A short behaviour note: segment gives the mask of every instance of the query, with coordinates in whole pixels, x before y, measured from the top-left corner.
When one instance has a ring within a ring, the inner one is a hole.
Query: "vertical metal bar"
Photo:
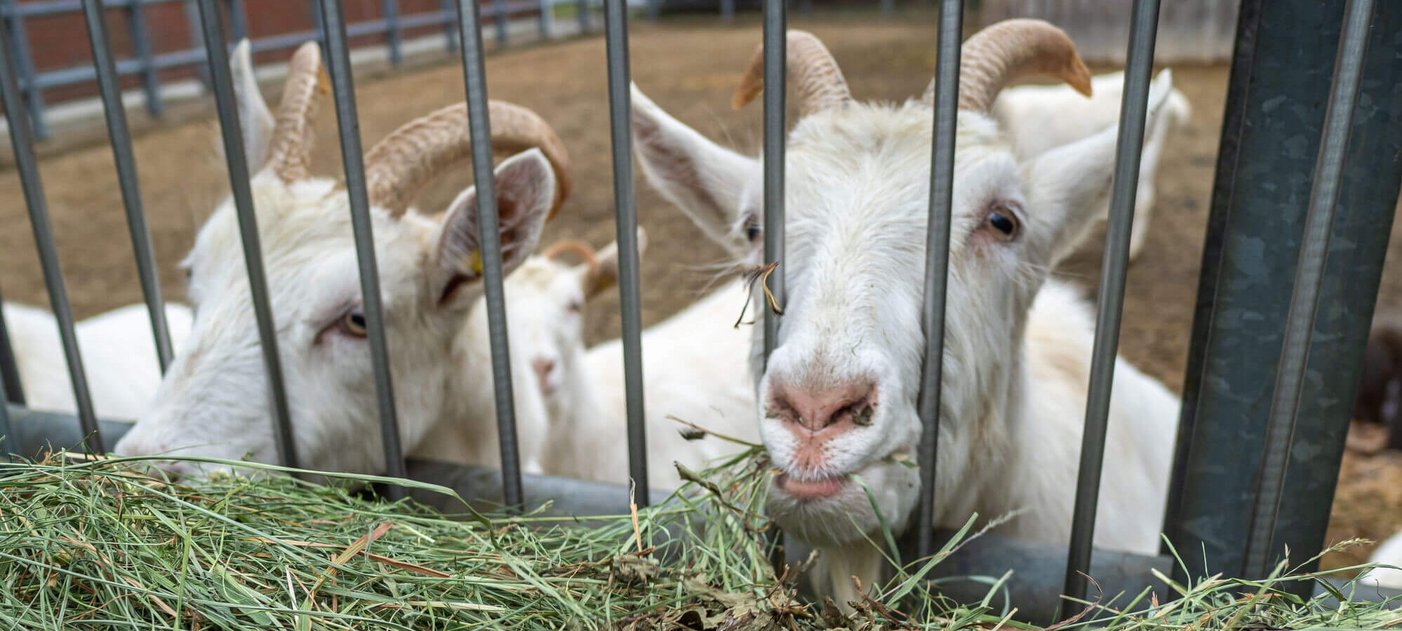
[[[660,15],[660,7],[661,3],[660,0],[646,0],[646,7],[647,15],[649,20],[657,20]]]
[[[311,6],[311,15],[312,19],[314,36],[318,42],[322,43],[323,53],[325,49],[326,34],[326,29],[322,14],[316,5]]]
[[[0,0],[0,9],[3,9],[7,17],[5,21],[8,32],[9,48],[5,52],[12,60],[22,80],[21,86],[31,120],[33,134],[39,139],[47,139],[51,133],[45,118],[45,105],[41,90],[35,83],[36,72],[23,15],[19,11],[17,0]]]
[[[892,15],[894,12],[894,0],[881,0],[880,5],[881,14],[888,16]]]
[[[962,0],[943,0],[940,5],[932,152],[932,163],[927,236],[923,328],[926,338],[919,405],[922,433],[918,456],[921,478],[921,491],[917,525],[917,554],[921,559],[934,553],[934,494],[940,417],[948,259],[957,113],[963,13]]]
[[[636,500],[641,507],[649,504],[649,489],[641,349],[640,291],[636,229],[637,224],[634,180],[632,166],[630,75],[627,29],[627,0],[605,0],[605,23],[611,127],[617,251],[619,255],[619,284],[621,303],[621,314],[630,477],[638,490]]]
[[[456,51],[457,45],[457,32],[455,16],[456,7],[455,0],[440,0],[440,8],[444,17],[444,26],[445,48],[450,52]]]
[[[192,49],[200,49],[204,47],[204,40],[199,17],[198,0],[185,0],[183,6]],[[208,68],[203,66],[197,66],[197,75],[206,90],[210,89],[212,83]]]
[[[33,148],[33,138],[29,119],[15,75],[15,67],[7,34],[0,32],[0,102],[4,108],[17,170],[28,209],[32,231],[52,309],[57,320],[62,345],[86,447],[92,453],[104,453],[102,441],[92,404],[74,328],[74,320],[62,275],[42,182]]]
[[[159,280],[158,271],[139,186],[139,179],[123,104],[101,0],[83,0],[83,9],[101,97],[122,196],[139,279],[149,315],[160,369],[164,373],[172,358],[172,349]]]
[[[1267,423],[1266,449],[1252,514],[1245,569],[1248,577],[1266,576],[1274,559],[1273,541],[1306,375],[1308,353],[1311,345],[1338,198],[1345,151],[1348,144],[1354,108],[1358,95],[1364,55],[1367,49],[1369,18],[1373,8],[1373,0],[1348,0],[1335,68],[1304,227],[1305,231],[1284,333],[1284,341]]]
[[[497,200],[495,195],[491,143],[485,140],[491,138],[483,49],[476,0],[457,0],[459,32],[471,138],[479,140],[472,143],[472,160],[477,199],[479,234],[483,264],[484,290],[487,310],[503,482],[503,503],[510,508],[522,506],[523,499],[509,353],[507,324],[502,283],[502,267]]]
[[[778,265],[769,278],[769,287],[782,306],[785,299],[785,269],[782,263],[785,251],[784,169],[786,121],[786,9],[784,0],[765,0],[763,22],[764,84],[766,88],[763,92],[764,263]],[[764,356],[766,364],[778,341],[779,317],[772,309],[764,308]]]
[[[228,9],[230,17],[230,22],[233,38],[235,42],[248,38],[249,34],[249,30],[247,22],[247,13],[245,0],[228,0]]]
[[[508,34],[507,11],[506,0],[491,0],[494,18],[494,22],[496,31],[496,43],[498,47],[505,46],[508,42]]]
[[[280,360],[276,331],[265,274],[256,214],[250,187],[250,177],[232,84],[232,79],[217,0],[197,0],[215,99],[233,200],[236,208],[250,290],[270,392],[274,440],[282,465],[290,467],[297,467],[296,449]]]
[[[4,396],[0,398],[0,406],[7,402],[22,406],[26,403],[20,374],[8,329],[2,309],[0,309],[0,384],[4,389]],[[4,304],[3,296],[0,296],[0,305]]]
[[[397,66],[401,64],[403,59],[402,34],[398,0],[383,0],[382,8],[386,25],[386,37],[389,50],[389,58],[392,65]]]
[[[158,73],[154,65],[149,32],[143,9],[144,0],[130,0],[125,11],[134,54],[140,63],[142,84],[145,97],[145,106],[148,113],[155,118],[163,114],[163,102],[161,97]],[[104,42],[104,48],[109,48],[108,56],[110,59],[110,45]],[[89,26],[90,38],[93,27]],[[104,29],[103,40],[107,39]],[[90,24],[93,18],[88,18]]]
[[[720,5],[720,10],[722,19],[728,22],[734,20],[736,7],[735,6],[736,0],[721,0]]]
[[[345,21],[340,0],[322,0],[319,4],[327,30],[328,65],[332,84],[355,241],[365,316],[379,408],[386,472],[389,476],[402,478],[406,475],[392,384],[372,224],[370,217],[362,149]],[[403,498],[404,488],[391,484],[386,491],[391,499]]]
[[[1110,212],[1097,304],[1097,322],[1070,544],[1064,594],[1073,598],[1085,598],[1102,468],[1110,402],[1122,313],[1129,245],[1142,149],[1160,2],[1156,0],[1136,0],[1133,10],[1119,128]]]
[[[539,32],[539,36],[541,40],[548,40],[551,36],[553,17],[552,13],[553,9],[553,0],[538,0],[539,12],[538,24]]]
[[[8,462],[12,460],[10,454],[19,451],[13,447],[15,440],[8,405],[9,398],[7,385],[0,379],[0,462]]]
[[[589,0],[577,0],[577,20],[580,35],[584,35],[589,31],[590,25],[590,11]]]
[[[1221,269],[1228,215],[1218,210],[1226,208],[1232,195],[1230,186],[1214,186],[1212,206],[1204,241],[1199,283],[1185,371],[1182,404],[1163,528],[1169,541],[1179,541],[1176,523],[1183,498],[1191,445],[1197,424],[1197,398],[1201,392],[1200,381],[1205,375],[1204,363],[1207,355],[1206,341],[1214,312],[1218,280],[1217,270]],[[1248,108],[1244,106],[1248,94],[1262,7],[1261,0],[1248,0],[1241,3],[1235,38],[1233,60],[1229,78],[1223,126],[1214,177],[1221,184],[1235,182],[1235,171],[1242,148],[1242,137]],[[1167,540],[1161,546],[1161,553],[1168,554],[1170,546]]]

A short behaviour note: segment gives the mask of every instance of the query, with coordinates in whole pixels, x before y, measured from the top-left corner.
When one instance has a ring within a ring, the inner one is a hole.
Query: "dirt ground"
[[[1176,84],[1193,104],[1192,122],[1167,144],[1158,179],[1158,201],[1147,246],[1129,273],[1121,353],[1175,390],[1181,387],[1228,71],[1226,67],[1174,67]],[[591,38],[494,54],[487,63],[490,96],[531,107],[554,125],[573,156],[576,188],[570,203],[547,230],[546,239],[581,238],[602,246],[614,237],[604,40]],[[638,25],[632,29],[632,71],[635,82],[664,108],[702,133],[746,151],[756,150],[760,139],[760,107],[733,112],[727,104],[739,72],[761,35],[756,22],[725,26],[709,21]],[[70,295],[80,317],[141,300],[109,148],[100,145],[45,159],[41,165]],[[156,129],[137,138],[135,150],[164,286],[172,299],[184,295],[177,265],[207,213],[227,192],[226,174],[216,146],[214,121],[205,120]],[[934,20],[870,21],[859,23],[797,21],[796,26],[812,30],[833,49],[858,99],[901,100],[921,92],[933,69]],[[655,323],[689,303],[713,276],[723,256],[682,215],[639,182],[638,212],[651,240],[642,273],[644,324]],[[461,71],[453,62],[420,71],[362,83],[357,91],[362,133],[368,145],[414,115],[463,99]],[[8,300],[44,304],[45,297],[16,173],[0,171],[0,288]],[[1402,523],[1402,497],[1389,503],[1339,507],[1342,521],[1375,523],[1376,537]],[[332,114],[323,113],[315,169],[328,176],[341,173]],[[610,295],[591,307],[589,337],[594,342],[617,335],[617,300]],[[1060,272],[1090,289],[1098,275],[1099,255],[1090,250],[1076,257]],[[1390,272],[1384,278],[1381,314],[1402,310],[1402,274]],[[421,202],[425,209],[439,209],[465,181],[437,185]]]

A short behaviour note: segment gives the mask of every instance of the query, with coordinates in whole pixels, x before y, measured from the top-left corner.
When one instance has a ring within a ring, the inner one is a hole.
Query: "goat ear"
[[[746,255],[751,247],[742,231],[736,231],[747,191],[751,190],[760,167],[757,161],[717,145],[668,115],[633,85],[632,90],[632,131],[639,161],[646,179],[663,197],[683,210],[706,235],[740,257]]]
[[[593,265],[588,265],[581,282],[585,299],[589,300],[606,290],[617,285],[619,274],[619,264],[617,242],[610,244],[596,253],[596,259]],[[637,231],[637,243],[638,253],[640,257],[645,253],[647,245],[646,231],[639,225]]]
[[[266,161],[275,124],[274,118],[259,89],[254,71],[249,40],[243,39],[236,46],[230,61],[232,82],[239,114],[239,120],[250,174],[257,173]]]
[[[1101,215],[1111,190],[1119,128],[1115,125],[1083,139],[1046,151],[1024,166],[1025,178],[1029,185],[1029,199],[1035,226],[1030,235],[1033,240],[1033,251],[1042,253],[1038,263],[1053,266],[1074,252]],[[1164,124],[1164,107],[1172,93],[1171,76],[1161,76],[1151,84],[1144,138],[1152,138],[1159,126]]]
[[[535,250],[555,193],[556,179],[548,161],[540,150],[534,148],[506,160],[495,169],[493,178],[497,203],[503,275],[509,274]],[[482,278],[482,258],[479,240],[479,213],[475,185],[460,193],[444,213],[438,236],[433,266],[436,272],[439,304],[443,306],[467,306],[471,302],[462,298],[460,289]]]

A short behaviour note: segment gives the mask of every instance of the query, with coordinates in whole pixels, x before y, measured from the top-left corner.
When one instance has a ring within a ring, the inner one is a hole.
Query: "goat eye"
[[[362,338],[366,337],[368,333],[366,319],[360,307],[349,311],[343,316],[340,322],[340,328],[342,332],[350,336]]]
[[[986,224],[999,234],[1005,240],[1010,241],[1015,238],[1019,230],[1020,225],[1014,214],[1009,210],[1003,207],[996,207],[989,211],[985,219]]]
[[[757,219],[752,213],[746,218],[745,227],[746,237],[748,241],[753,242],[757,240],[762,233],[762,231]]]

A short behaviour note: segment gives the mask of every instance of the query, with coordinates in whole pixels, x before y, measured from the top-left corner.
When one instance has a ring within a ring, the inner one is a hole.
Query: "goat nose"
[[[532,360],[532,367],[542,390],[549,390],[549,377],[556,365],[556,359],[545,357],[537,357]]]
[[[822,388],[807,388],[784,383],[777,384],[771,388],[770,405],[766,415],[789,421],[816,432],[838,423],[848,423],[852,426],[865,426],[871,423],[876,403],[875,388],[869,380],[862,379]]]

